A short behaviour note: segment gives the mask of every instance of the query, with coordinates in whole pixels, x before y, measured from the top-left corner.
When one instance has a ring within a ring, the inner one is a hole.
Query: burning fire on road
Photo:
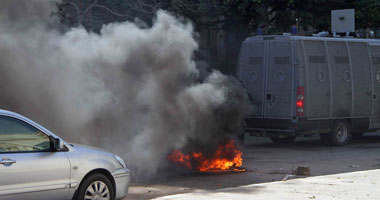
[[[242,172],[246,171],[245,169],[240,167],[243,165],[242,152],[238,150],[235,144],[235,140],[229,139],[223,144],[219,145],[215,152],[210,157],[206,156],[201,152],[194,152],[187,154],[182,153],[180,150],[176,150],[171,153],[168,158],[171,162],[179,164],[189,169],[196,171],[204,172],[216,170],[229,171],[233,171]]]

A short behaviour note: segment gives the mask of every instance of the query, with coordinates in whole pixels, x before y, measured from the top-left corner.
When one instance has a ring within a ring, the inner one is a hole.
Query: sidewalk
[[[266,199],[271,200],[275,199],[282,200],[290,200],[299,199],[303,200],[314,199],[319,199],[324,200],[331,199],[354,200],[358,200],[369,199],[373,200],[380,199],[380,169],[378,170],[362,171],[349,173],[303,178],[296,179],[285,181],[273,182],[261,184],[256,184],[211,191],[201,190],[197,190],[192,193],[167,196],[158,198],[156,199],[163,200],[220,200],[224,199],[233,200],[262,200]]]

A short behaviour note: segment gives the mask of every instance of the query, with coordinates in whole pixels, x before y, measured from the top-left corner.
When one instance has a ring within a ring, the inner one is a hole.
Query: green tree
[[[349,8],[349,6],[345,0],[307,0],[303,1],[295,1],[294,10],[295,8],[296,16],[299,20],[300,18],[300,23],[304,28],[311,27],[316,31],[326,31],[330,30],[331,24],[331,10]]]
[[[356,12],[356,27],[362,29],[370,28],[371,29],[376,29],[380,27],[380,0],[357,0],[352,3],[355,8]]]
[[[237,21],[244,25],[248,31],[254,31],[258,27],[263,27],[267,26],[267,17],[266,17],[268,13],[265,4],[265,0],[222,0],[220,4],[220,9],[225,17],[226,21],[232,24],[236,23]]]

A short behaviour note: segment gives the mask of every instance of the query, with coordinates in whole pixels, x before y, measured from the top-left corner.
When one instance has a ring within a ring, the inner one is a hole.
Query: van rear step
[[[294,130],[275,129],[269,129],[251,128],[245,128],[245,132],[249,134],[251,136],[272,137],[270,138],[286,138],[290,136],[296,136],[296,131]]]

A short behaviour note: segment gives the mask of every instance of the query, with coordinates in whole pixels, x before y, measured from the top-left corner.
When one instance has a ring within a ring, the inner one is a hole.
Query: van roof
[[[244,41],[246,42],[262,40],[310,40],[329,41],[340,41],[359,42],[365,42],[370,44],[371,45],[380,45],[380,40],[378,39],[372,39],[352,38],[347,38],[341,37],[343,38],[335,37],[321,37],[301,36],[296,36],[278,35],[266,35],[262,36],[255,36],[249,37]]]

